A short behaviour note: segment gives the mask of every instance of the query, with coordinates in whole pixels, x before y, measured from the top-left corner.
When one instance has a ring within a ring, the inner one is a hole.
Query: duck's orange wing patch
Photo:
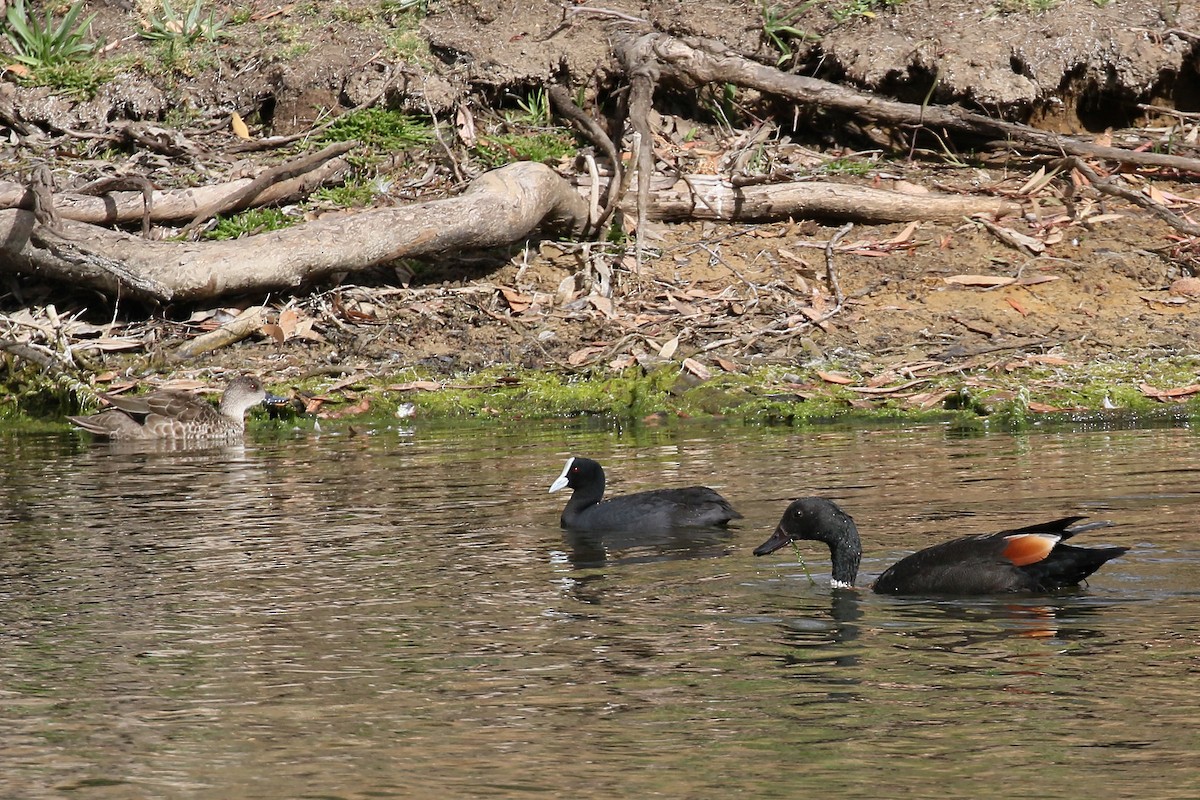
[[[1023,566],[1039,562],[1046,558],[1062,537],[1051,534],[1018,534],[1005,537],[1006,542],[1002,555],[1015,566]]]

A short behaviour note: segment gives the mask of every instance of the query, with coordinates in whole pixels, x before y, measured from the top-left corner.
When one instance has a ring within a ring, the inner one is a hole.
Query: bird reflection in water
[[[912,599],[899,600],[885,605],[903,626],[906,636],[927,641],[933,646],[950,650],[957,650],[1011,639],[1015,637],[1039,640],[1088,640],[1104,634],[1089,622],[1108,609],[1111,604],[1077,592],[1065,592],[1057,595],[1044,596],[1024,602],[1014,601],[1010,598],[979,598],[936,601]]]
[[[731,552],[730,542],[733,532],[724,529],[680,528],[667,530],[637,531],[599,531],[563,530],[563,541],[566,546],[565,552],[551,554],[552,561],[569,564],[575,574],[563,579],[567,592],[579,602],[594,605],[602,605],[606,588],[606,574],[591,571],[612,566],[724,557]]]
[[[731,532],[723,529],[683,528],[667,530],[641,531],[595,531],[567,530],[562,534],[568,549],[568,560],[575,569],[591,569],[607,565],[647,563],[723,557],[730,553]]]

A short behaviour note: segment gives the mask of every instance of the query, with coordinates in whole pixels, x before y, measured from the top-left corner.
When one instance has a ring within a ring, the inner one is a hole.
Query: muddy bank
[[[217,306],[148,308],[71,295],[60,288],[12,278],[4,302],[6,336],[62,366],[64,349],[96,385],[176,379],[218,381],[226,372],[256,371],[274,386],[330,397],[348,410],[372,393],[388,408],[410,394],[431,413],[444,413],[428,387],[389,389],[413,382],[504,389],[503,369],[525,384],[530,369],[599,387],[635,374],[671,375],[671,386],[714,385],[719,402],[659,401],[667,413],[764,413],[760,402],[832,400],[834,408],[926,411],[980,398],[981,413],[1010,398],[1037,410],[1183,401],[1191,395],[1197,300],[1185,282],[1196,265],[1195,244],[1130,203],[1114,198],[1073,196],[1066,177],[1023,192],[1039,165],[1015,152],[981,162],[946,148],[880,153],[871,130],[815,129],[755,97],[736,98],[737,128],[712,117],[713,95],[667,87],[653,122],[659,166],[717,173],[745,151],[764,122],[771,122],[769,158],[805,167],[814,178],[913,191],[1023,195],[1024,211],[1000,226],[1034,242],[1034,249],[976,221],[856,226],[826,255],[839,222],[785,221],[751,226],[707,223],[652,224],[640,262],[621,241],[602,246],[532,240],[527,246],[399,265],[350,284],[333,282],[266,299],[263,324],[250,338],[186,361],[174,358],[178,344],[219,326],[264,298],[238,298]],[[62,130],[108,130],[115,120],[172,121],[191,132],[238,109],[261,137],[306,130],[324,115],[369,102],[444,115],[555,79],[580,87],[585,103],[604,102],[615,72],[607,32],[624,16],[681,35],[715,36],[745,55],[916,102],[958,102],[1062,131],[1118,131],[1120,141],[1193,153],[1197,126],[1191,119],[1149,114],[1144,104],[1193,110],[1200,9],[1166,12],[1159,2],[1066,0],[1052,13],[1019,12],[1002,5],[910,0],[865,16],[838,17],[834,3],[794,22],[813,36],[790,39],[786,54],[764,32],[761,6],[749,3],[606,3],[606,10],[506,3],[437,3],[415,28],[427,48],[405,61],[395,43],[400,21],[366,2],[340,3],[337,13],[262,8],[229,31],[216,52],[222,69],[120,74],[85,103],[44,88],[0,84],[0,119],[11,129],[3,150],[13,162],[48,157],[66,184],[113,172],[115,164],[71,159],[80,140]],[[431,147],[377,167],[377,178],[417,189],[381,200],[393,204],[455,190],[454,169],[473,175],[487,166],[469,159],[450,165]],[[1159,170],[1128,177],[1134,186],[1185,216],[1195,206],[1193,176]],[[134,23],[134,12],[107,5],[97,9],[96,31],[117,41]],[[180,182],[196,154],[156,155],[148,175]],[[754,403],[731,402],[726,381],[760,386]],[[8,375],[44,365],[9,348]],[[549,413],[593,410],[591,399],[554,406]],[[136,170],[145,152],[134,147],[120,168]],[[554,165],[568,174],[580,166],[566,159]],[[656,413],[630,401],[630,413]]]

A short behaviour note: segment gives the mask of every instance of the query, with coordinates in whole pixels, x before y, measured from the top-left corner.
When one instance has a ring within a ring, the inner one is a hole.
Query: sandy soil
[[[289,375],[344,364],[379,371],[420,363],[442,373],[504,363],[573,369],[692,358],[691,369],[734,369],[757,363],[802,363],[818,358],[853,363],[963,362],[987,353],[1078,359],[1191,352],[1198,333],[1195,302],[1175,280],[1190,275],[1198,252],[1165,224],[1126,203],[1085,195],[1069,216],[1059,183],[1027,197],[1024,215],[1001,221],[1003,227],[1036,239],[1041,254],[1022,251],[978,223],[855,226],[833,252],[831,279],[824,248],[840,222],[784,221],[760,225],[689,224],[652,226],[649,256],[639,265],[630,255],[597,261],[583,248],[544,242],[467,262],[458,255],[401,277],[385,271],[366,285],[327,287],[291,300],[286,330],[213,354],[203,365]],[[161,120],[172,107],[188,106],[204,121],[237,108],[275,135],[306,129],[328,109],[353,107],[383,90],[391,105],[445,114],[462,101],[482,105],[511,90],[565,77],[603,99],[615,84],[605,27],[619,13],[680,35],[711,36],[770,63],[780,56],[763,38],[756,3],[654,0],[605,3],[606,14],[552,3],[434,2],[421,30],[437,60],[399,65],[386,56],[392,28],[375,3],[344,0],[319,13],[258,1],[252,21],[230,28],[221,69],[171,81],[139,74],[123,75],[91,102],[77,103],[43,90],[0,85],[0,105],[38,129],[103,128],[122,118]],[[1139,102],[1190,110],[1197,104],[1197,40],[1184,32],[1200,30],[1200,9],[1151,0],[1063,0],[1053,13],[1005,13],[1017,3],[910,0],[867,17],[835,20],[830,2],[793,23],[822,38],[800,47],[784,66],[921,103],[936,77],[932,102],[958,102],[1057,129],[1104,137],[1106,129],[1141,126],[1119,134],[1151,148],[1170,136],[1180,152],[1195,151],[1195,121],[1138,112]],[[1007,163],[962,166],[941,153],[882,161],[861,176],[833,178],[873,185],[1013,194],[1037,166],[1015,154]],[[701,120],[674,97],[657,123],[663,132],[660,154],[689,167],[713,167],[736,146],[736,134]],[[1133,185],[1157,191],[1180,214],[1194,209],[1192,176],[1145,173]],[[787,134],[822,163],[864,146],[822,131],[800,129]],[[126,35],[138,13],[114,3],[96,6],[99,34]],[[185,325],[193,309],[167,309],[154,338],[191,335],[219,317]],[[37,294],[24,282],[4,300],[9,314],[27,298],[55,300],[55,293]],[[428,165],[397,158],[395,178]],[[30,158],[9,139],[4,157]],[[307,46],[294,57],[281,54],[298,40]],[[686,143],[679,131],[694,128],[700,136]],[[95,177],[77,164],[71,179]]]

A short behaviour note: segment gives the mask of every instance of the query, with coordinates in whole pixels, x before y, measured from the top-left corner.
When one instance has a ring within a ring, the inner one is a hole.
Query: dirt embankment
[[[1162,221],[1119,199],[1088,194],[1067,175],[1030,188],[1037,166],[1017,151],[993,150],[980,162],[933,132],[908,154],[873,147],[893,134],[788,108],[761,97],[664,86],[653,121],[658,167],[717,173],[753,146],[818,178],[912,191],[980,192],[1020,197],[1024,211],[990,228],[975,221],[857,226],[827,253],[839,221],[781,221],[753,226],[708,223],[654,224],[644,232],[644,259],[545,242],[467,262],[458,254],[402,274],[382,273],[366,285],[330,287],[274,304],[289,310],[256,338],[204,357],[204,368],[252,369],[283,380],[329,365],[381,371],[419,363],[440,374],[505,362],[535,367],[617,369],[671,359],[701,372],[766,363],[825,361],[891,371],[929,362],[968,363],[985,354],[1084,361],[1110,354],[1188,355],[1197,334],[1196,302],[1180,283],[1196,262],[1196,246]],[[484,2],[433,3],[419,30],[432,55],[404,62],[396,57],[394,25],[372,3],[349,0],[326,12],[256,3],[254,16],[228,30],[218,68],[165,79],[136,72],[118,76],[86,104],[45,89],[0,84],[0,118],[11,128],[3,157],[15,164],[49,156],[65,183],[120,171],[179,178],[178,163],[199,164],[193,153],[171,163],[133,147],[125,164],[71,163],[63,154],[83,138],[62,131],[107,131],[123,118],[162,122],[172,109],[188,108],[193,130],[236,110],[274,136],[307,130],[325,114],[372,101],[443,116],[554,80],[585,88],[587,102],[608,106],[621,82],[610,45],[611,26],[621,23],[713,39],[766,62],[917,103],[957,102],[1057,131],[1074,133],[1196,154],[1197,119],[1183,114],[1200,106],[1200,7],[1149,0],[1063,0],[1047,13],[1030,12],[1021,3],[911,0],[894,5],[870,4],[872,16],[838,14],[855,4],[824,3],[794,20],[784,54],[763,31],[763,9],[758,3],[617,1],[599,6]],[[184,337],[222,317],[188,307],[104,333],[112,341]],[[1194,177],[1160,170],[1127,176],[1132,188],[1186,217],[1197,205]],[[430,169],[440,177],[424,186],[448,191],[456,176],[432,146],[427,156],[397,157],[378,171],[390,181],[414,181]],[[10,318],[40,304],[83,305],[60,287],[38,287],[26,277],[12,280],[3,308]],[[114,3],[97,6],[96,33],[126,47],[136,14]],[[867,168],[841,171],[850,156]]]

